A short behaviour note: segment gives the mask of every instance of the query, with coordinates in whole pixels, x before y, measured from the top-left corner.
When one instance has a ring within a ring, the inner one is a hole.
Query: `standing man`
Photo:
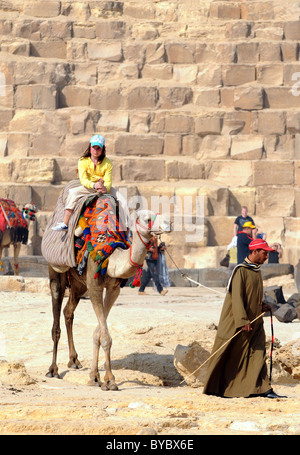
[[[223,397],[240,397],[261,396],[269,398],[284,398],[277,395],[272,389],[267,374],[267,368],[265,358],[265,333],[263,325],[263,318],[261,317],[251,324],[249,323],[268,309],[262,304],[263,292],[263,284],[260,270],[260,266],[265,262],[268,256],[268,252],[272,250],[264,240],[253,240],[249,246],[250,253],[243,263],[238,265],[233,272],[227,288],[227,292],[222,310],[212,353],[216,351],[237,332],[243,330],[212,358],[208,364],[208,371],[203,393]]]
[[[249,253],[249,245],[252,241],[253,239],[252,234],[252,230],[255,229],[254,223],[253,225],[251,221],[247,221],[249,222],[245,222],[243,226],[241,231],[238,231],[237,236],[237,264],[238,264],[242,263]]]
[[[253,218],[248,215],[248,208],[245,206],[244,205],[241,209],[241,215],[240,215],[235,219],[234,224],[234,236],[236,236],[238,232],[238,231],[242,230],[243,224],[250,221],[253,225],[255,224]]]
[[[147,295],[145,289],[148,284],[152,278],[155,284],[156,288],[160,295],[164,296],[169,290],[163,289],[161,282],[160,284],[158,269],[158,258],[159,252],[157,243],[157,239],[154,235],[150,240],[150,246],[146,255],[147,270],[143,272],[141,283],[138,294],[141,295]]]

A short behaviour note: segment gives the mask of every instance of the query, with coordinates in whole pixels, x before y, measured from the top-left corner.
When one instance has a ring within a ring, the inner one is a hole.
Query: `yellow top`
[[[107,188],[107,192],[109,192],[112,185],[112,163],[106,156],[102,162],[95,165],[90,157],[89,157],[79,159],[78,164],[78,173],[81,184],[87,188],[92,189],[94,184],[101,178],[105,187]]]

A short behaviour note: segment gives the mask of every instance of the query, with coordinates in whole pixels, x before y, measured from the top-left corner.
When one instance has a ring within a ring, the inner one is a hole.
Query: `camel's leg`
[[[64,309],[64,314],[67,333],[68,338],[69,352],[69,360],[68,367],[76,369],[83,368],[79,360],[78,361],[78,356],[75,347],[73,337],[73,327],[74,313],[77,306],[81,297],[86,291],[86,287],[82,285],[78,284],[71,279],[71,284],[70,295],[67,303]]]
[[[49,266],[50,289],[52,298],[53,325],[52,328],[53,352],[52,365],[51,363],[48,373],[45,375],[48,377],[54,377],[59,378],[57,362],[57,354],[58,344],[60,337],[61,332],[60,325],[60,318],[62,303],[65,291],[66,285],[66,273],[60,273],[56,272]]]
[[[21,243],[19,242],[13,244],[14,252],[14,273],[15,275],[19,275],[19,255],[21,247]]]
[[[110,344],[106,349],[101,339],[101,344],[104,350],[105,354],[105,362],[106,372],[104,378],[104,382],[101,386],[102,390],[118,390],[118,388],[115,381],[115,377],[112,372],[111,365],[111,352],[112,340],[110,336]],[[106,289],[106,293],[104,301],[104,311],[106,321],[112,307],[117,299],[120,293],[120,283],[116,280],[112,281],[110,286]]]
[[[90,278],[91,274],[87,274],[89,296],[90,296],[96,316],[98,321],[98,325],[93,336],[93,357],[90,375],[89,385],[101,385],[98,368],[99,350],[101,345],[104,350],[105,354],[106,368],[105,381],[101,387],[104,390],[119,390],[115,382],[115,378],[111,370],[111,363],[110,354],[112,342],[108,329],[106,320],[109,312],[120,292],[120,286],[118,286],[114,289],[113,296],[111,293],[105,297],[105,301],[103,303],[103,284],[101,285],[98,279],[93,279],[94,283]]]

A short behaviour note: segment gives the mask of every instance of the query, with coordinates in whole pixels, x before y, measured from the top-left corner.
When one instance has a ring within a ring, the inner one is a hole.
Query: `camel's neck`
[[[138,269],[137,265],[138,266],[142,266],[144,262],[147,251],[147,245],[152,235],[141,229],[140,232],[133,231],[133,238],[131,248],[126,250],[122,250],[121,248],[117,248],[110,257],[107,272],[110,277],[128,278],[134,275]]]
[[[147,247],[149,243],[150,238],[150,234],[146,235],[143,231],[135,231],[133,234],[133,238],[130,255],[130,260],[136,264],[143,265],[144,260],[147,252]]]

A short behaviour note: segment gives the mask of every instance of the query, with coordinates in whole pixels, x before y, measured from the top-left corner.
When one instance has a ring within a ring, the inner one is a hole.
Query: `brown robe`
[[[246,397],[254,395],[264,394],[272,389],[267,374],[267,368],[265,360],[266,351],[265,346],[265,333],[263,325],[263,318],[261,317],[251,325],[253,331],[240,333],[213,357],[208,363],[208,371],[203,393],[226,397]],[[236,268],[233,272],[223,306],[212,353],[216,351],[239,330],[262,313],[263,284],[260,269],[247,259],[244,263]]]

